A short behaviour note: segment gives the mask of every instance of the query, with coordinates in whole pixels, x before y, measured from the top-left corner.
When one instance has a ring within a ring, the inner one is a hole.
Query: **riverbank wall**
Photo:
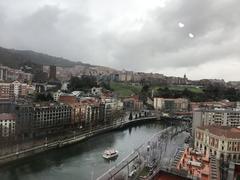
[[[82,141],[100,134],[106,133],[115,130],[117,130],[142,123],[153,121],[155,121],[158,119],[155,117],[141,117],[143,118],[136,119],[129,121],[120,122],[111,126],[104,127],[100,129],[88,132],[88,133],[83,134],[75,136],[73,136],[70,138],[49,143],[45,143],[45,144],[20,151],[2,156],[0,156],[0,166],[8,165],[12,163],[20,160],[25,159],[38,154],[46,152],[53,149],[61,148],[78,143]]]

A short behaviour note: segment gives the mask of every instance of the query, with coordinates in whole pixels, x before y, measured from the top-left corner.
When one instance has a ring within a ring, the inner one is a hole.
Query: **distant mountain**
[[[74,62],[63,58],[52,56],[45,54],[32,51],[24,50],[7,49],[5,48],[0,47],[0,64],[14,68],[18,68],[17,69],[23,66],[24,65],[41,64],[42,65],[54,65],[64,67],[71,67],[76,65],[80,65],[88,67],[91,67],[91,65],[80,62]]]

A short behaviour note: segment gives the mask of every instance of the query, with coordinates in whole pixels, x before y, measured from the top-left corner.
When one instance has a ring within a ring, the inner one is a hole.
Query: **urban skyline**
[[[114,0],[0,0],[0,171],[0,180],[40,180],[44,179],[57,180],[75,179],[84,180],[197,180],[240,180],[240,81],[239,77],[240,57],[240,22],[240,3],[236,0],[203,1],[195,0]]]

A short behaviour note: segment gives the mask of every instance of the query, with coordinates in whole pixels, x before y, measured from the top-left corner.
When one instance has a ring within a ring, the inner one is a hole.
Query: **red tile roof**
[[[16,115],[14,114],[13,114],[4,113],[0,114],[0,120],[16,120]]]
[[[216,135],[217,136],[223,136],[227,138],[238,139],[240,139],[240,128],[233,127],[221,126],[214,126],[210,125],[208,126],[204,126],[198,127],[198,129],[203,130],[207,130],[212,134]]]

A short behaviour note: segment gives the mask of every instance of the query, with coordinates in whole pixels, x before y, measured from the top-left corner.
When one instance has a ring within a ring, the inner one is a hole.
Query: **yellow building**
[[[209,153],[215,155],[217,159],[231,160],[236,161],[240,161],[240,128],[223,126],[200,126],[202,127],[197,127],[195,131],[195,139],[194,144],[195,148],[205,153]]]

